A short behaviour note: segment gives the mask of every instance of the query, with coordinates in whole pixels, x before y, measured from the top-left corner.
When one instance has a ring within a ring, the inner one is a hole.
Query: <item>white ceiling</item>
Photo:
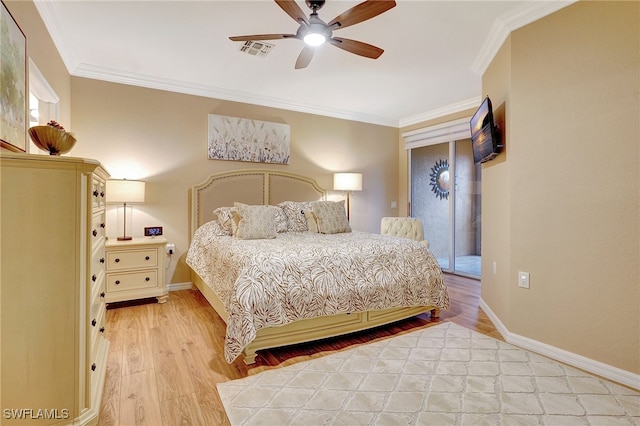
[[[299,25],[271,0],[247,1],[200,0],[154,1],[36,0],[36,5],[71,75],[311,113],[397,127],[401,127],[479,105],[481,98],[481,76],[509,32],[568,5],[574,1],[488,1],[478,0],[466,1],[398,0],[396,7],[372,19],[338,31],[333,35],[365,42],[385,49],[384,53],[377,61],[354,55],[330,45],[321,46],[307,68],[295,71],[294,64],[304,42],[294,39],[273,41],[274,47],[266,57],[251,56],[238,51],[242,43],[229,41],[228,36],[270,33],[294,33]],[[360,2],[358,1],[328,0],[318,15],[326,22]],[[297,3],[306,12],[311,13],[303,1]]]

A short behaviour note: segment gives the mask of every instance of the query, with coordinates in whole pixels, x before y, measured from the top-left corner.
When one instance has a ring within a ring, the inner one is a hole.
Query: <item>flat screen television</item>
[[[473,155],[475,164],[483,163],[493,159],[502,151],[503,146],[499,130],[494,121],[492,105],[490,98],[487,95],[478,109],[471,118],[470,123],[471,134]]]

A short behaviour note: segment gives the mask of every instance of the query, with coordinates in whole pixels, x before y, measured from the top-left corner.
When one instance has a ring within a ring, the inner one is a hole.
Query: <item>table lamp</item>
[[[114,204],[123,204],[124,209],[123,218],[123,232],[122,236],[118,236],[116,240],[123,241],[132,240],[132,237],[127,235],[127,212],[128,204],[142,204],[145,200],[145,182],[141,181],[129,180],[124,179],[120,180],[108,180],[106,188],[106,197],[107,203]],[[132,211],[129,215],[129,219],[131,219]]]
[[[346,191],[346,201],[347,219],[350,220],[350,193],[354,191],[362,191],[362,173],[335,173],[333,176],[333,189],[337,191]]]

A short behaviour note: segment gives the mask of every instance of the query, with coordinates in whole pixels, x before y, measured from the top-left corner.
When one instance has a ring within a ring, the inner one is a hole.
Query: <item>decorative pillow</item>
[[[238,214],[240,218],[235,235],[238,239],[270,239],[276,237],[275,211],[269,206],[254,206],[245,205],[237,207]]]
[[[309,232],[318,233],[318,229],[317,218],[313,210],[303,210],[303,214],[306,220],[307,225],[308,229]]]
[[[208,222],[209,227],[212,233],[217,236],[228,236],[232,235],[230,234],[222,227],[218,221],[210,221],[212,222]]]
[[[288,228],[288,220],[286,215],[284,211],[281,207],[269,205],[267,206],[263,206],[269,208],[273,210],[275,219],[276,230],[278,233],[283,232],[287,232]],[[235,208],[242,206],[250,206],[239,202],[234,203]],[[233,232],[235,233],[235,229]]]
[[[221,226],[229,235],[233,235],[232,222],[233,218],[233,214],[236,210],[236,207],[219,207],[214,210],[213,213],[217,218],[218,222]]]
[[[328,201],[319,201],[311,203],[311,207],[317,218],[318,229],[320,233],[329,234],[352,232],[347,218],[344,204],[344,200],[338,202]]]
[[[303,232],[308,231],[307,223],[302,210],[312,209],[309,202],[300,202],[286,201],[278,204],[278,207],[281,207],[285,214],[288,220],[288,232]]]

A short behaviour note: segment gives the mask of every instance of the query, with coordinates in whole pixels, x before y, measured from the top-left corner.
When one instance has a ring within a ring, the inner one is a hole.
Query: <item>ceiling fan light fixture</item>
[[[323,34],[319,33],[309,33],[305,35],[303,39],[306,44],[312,46],[319,46],[323,44],[326,40],[326,38]]]
[[[322,8],[326,0],[305,0],[306,5],[313,11],[308,18],[295,0],[275,0],[276,4],[299,25],[295,34],[263,34],[228,37],[233,41],[254,42],[268,40],[295,39],[304,41],[305,46],[296,60],[295,69],[299,69],[307,67],[313,57],[316,47],[328,43],[347,52],[371,59],[376,59],[385,51],[372,45],[355,40],[337,37],[333,37],[333,31],[348,27],[373,18],[396,6],[395,0],[365,0],[337,16],[327,23],[320,19],[317,11]]]

